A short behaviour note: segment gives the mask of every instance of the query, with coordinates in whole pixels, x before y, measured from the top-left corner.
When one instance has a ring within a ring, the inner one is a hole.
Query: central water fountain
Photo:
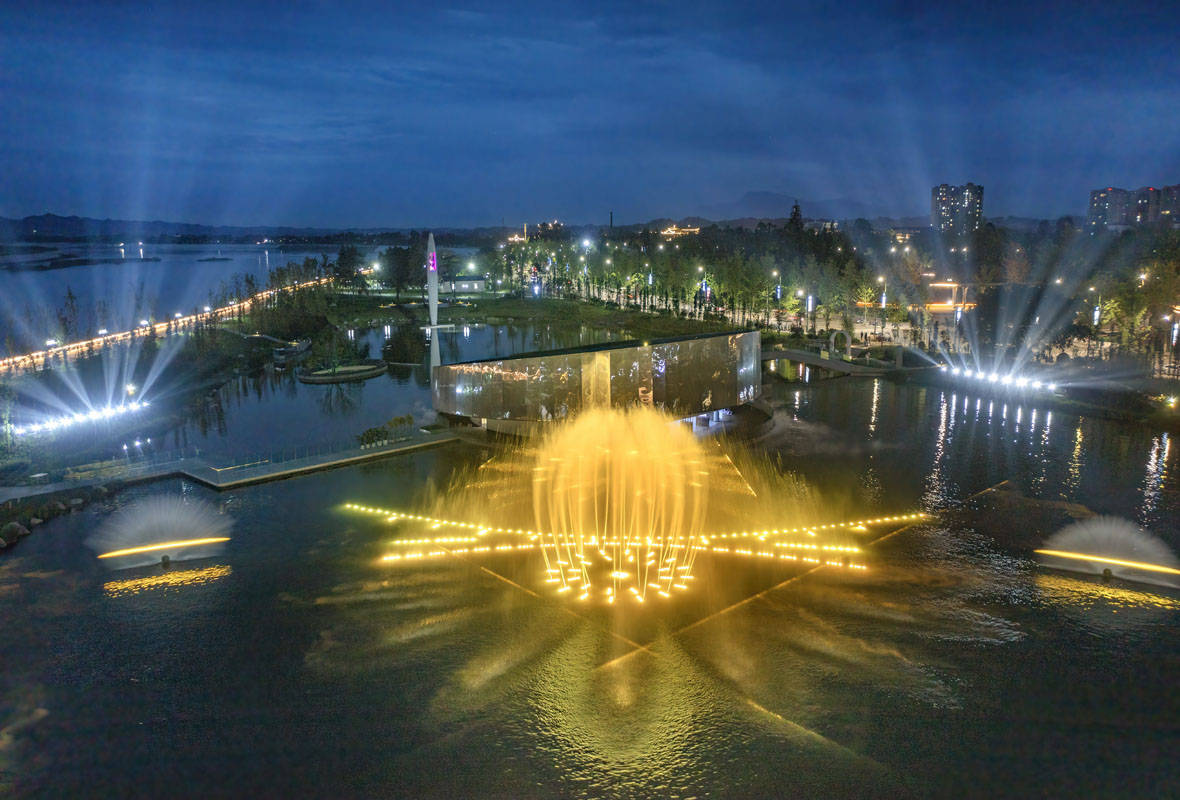
[[[382,516],[397,529],[382,563],[410,565],[424,559],[451,557],[481,559],[513,555],[537,558],[538,588],[583,601],[642,603],[692,589],[698,558],[748,559],[788,567],[829,566],[863,571],[862,543],[874,526],[919,520],[923,515],[914,514],[849,520],[848,510],[773,464],[740,451],[728,452],[717,440],[700,437],[668,415],[644,406],[627,409],[595,408],[493,457],[426,500],[423,510],[389,509],[349,504],[348,509]]]

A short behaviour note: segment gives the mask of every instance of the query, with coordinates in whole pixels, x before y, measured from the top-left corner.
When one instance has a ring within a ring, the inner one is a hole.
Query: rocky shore
[[[30,535],[45,522],[56,517],[78,512],[92,502],[108,497],[120,487],[113,484],[104,485],[84,486],[26,498],[10,500],[0,506],[0,552],[10,549],[20,540]]]

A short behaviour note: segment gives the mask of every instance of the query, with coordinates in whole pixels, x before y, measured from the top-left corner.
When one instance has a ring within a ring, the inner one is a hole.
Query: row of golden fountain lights
[[[734,531],[668,540],[639,539],[611,540],[590,536],[578,540],[579,546],[596,548],[604,561],[610,562],[621,547],[628,552],[628,561],[656,568],[656,580],[646,581],[642,590],[633,584],[627,588],[635,601],[644,602],[648,586],[661,596],[668,597],[673,590],[687,590],[696,554],[703,553],[802,563],[864,571],[868,566],[850,560],[863,550],[856,545],[828,544],[806,541],[772,541],[773,549],[717,544],[713,540],[753,539],[763,546],[767,538],[787,534],[804,534],[815,537],[817,532],[842,530],[864,532],[872,525],[916,522],[930,516],[921,512],[814,525],[747,531]],[[587,570],[592,563],[583,551],[561,553],[563,545],[568,552],[570,537],[523,528],[502,527],[350,503],[346,503],[345,509],[382,517],[389,523],[404,521],[420,523],[435,529],[446,527],[472,531],[470,535],[409,538],[391,541],[392,546],[422,548],[404,552],[393,552],[380,557],[382,563],[413,562],[428,559],[475,554],[504,554],[539,550],[545,559],[545,583],[561,585],[556,588],[558,594],[580,589],[579,599],[587,600],[591,593]],[[635,580],[637,576],[625,570],[616,570],[609,573],[615,585],[604,588],[603,596],[609,604],[616,601],[619,581]],[[489,534],[503,534],[526,537],[530,541],[521,543],[479,544]],[[658,561],[652,550],[660,548],[662,557]]]

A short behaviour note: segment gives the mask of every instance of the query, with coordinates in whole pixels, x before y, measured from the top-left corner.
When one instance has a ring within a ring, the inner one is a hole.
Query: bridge
[[[881,376],[901,368],[892,364],[878,361],[876,365],[857,364],[837,358],[826,358],[817,353],[811,351],[780,347],[762,349],[761,358],[763,362],[781,360],[785,360],[848,375],[859,376]]]

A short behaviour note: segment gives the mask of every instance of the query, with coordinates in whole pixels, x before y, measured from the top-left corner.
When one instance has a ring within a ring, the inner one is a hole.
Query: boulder
[[[71,499],[67,502],[71,508],[80,508],[84,503],[84,499],[76,497]]]
[[[14,521],[6,524],[0,528],[0,538],[10,545],[14,543],[19,539],[29,535],[29,530],[19,523]]]
[[[43,523],[43,520],[35,516],[30,518],[29,523],[29,527],[34,527]]]

